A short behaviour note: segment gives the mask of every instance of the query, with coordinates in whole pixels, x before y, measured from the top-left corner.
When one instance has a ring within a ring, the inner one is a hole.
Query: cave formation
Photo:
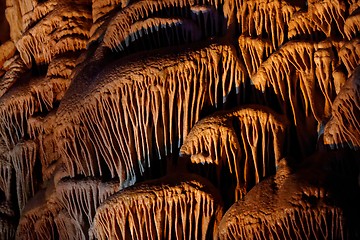
[[[148,0],[0,0],[0,239],[273,239],[360,239],[360,2],[356,0]]]

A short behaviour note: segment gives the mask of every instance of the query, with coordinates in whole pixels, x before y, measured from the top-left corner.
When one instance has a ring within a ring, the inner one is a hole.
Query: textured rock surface
[[[342,88],[334,101],[332,112],[332,116],[328,123],[325,125],[324,136],[324,143],[336,147],[347,145],[352,148],[359,149],[360,145],[360,100],[360,69],[358,66],[354,71],[352,75],[346,82]]]
[[[356,0],[142,0],[0,0],[0,239],[186,239],[215,238],[272,239],[297,238],[358,239],[360,209],[356,203],[359,198],[360,96],[359,91],[360,37],[360,3]],[[218,224],[228,208],[221,225]]]
[[[348,214],[340,206],[339,202],[335,201],[335,190],[330,181],[341,181],[336,175],[331,175],[332,180],[328,178],[326,166],[329,156],[313,156],[310,165],[299,169],[296,173],[292,173],[284,158],[283,159],[275,176],[261,182],[250,191],[243,200],[239,201],[232,206],[223,217],[220,226],[219,239],[338,239],[357,238],[358,234],[355,229],[348,229],[350,228],[345,215]],[[320,158],[324,163],[319,164],[316,158]],[[359,196],[351,196],[355,198]]]
[[[125,189],[113,195],[98,208],[91,228],[92,236],[97,239],[208,239],[216,236],[218,225],[223,214],[221,199],[215,188],[211,188],[207,182],[196,176],[179,174],[169,177],[165,177],[155,181],[147,182]]]
[[[210,164],[216,166],[217,182],[220,182],[221,175],[226,168],[230,172],[224,173],[230,177],[235,179],[234,185],[236,186],[234,193],[236,201],[244,196],[248,190],[265,177],[275,173],[281,158],[286,155],[284,147],[287,140],[286,135],[287,120],[282,116],[280,116],[265,107],[253,106],[247,106],[232,110],[231,112],[221,112],[201,120],[193,127],[181,148],[180,153],[184,155],[190,155],[191,162],[195,164]],[[217,186],[221,189],[225,188],[230,189],[229,185],[221,185]]]

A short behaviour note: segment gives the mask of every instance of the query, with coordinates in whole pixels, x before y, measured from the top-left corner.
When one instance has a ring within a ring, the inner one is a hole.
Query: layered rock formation
[[[328,164],[331,155],[316,155],[306,161],[312,161],[308,166],[304,167],[295,174],[286,164],[286,160],[283,159],[275,176],[265,180],[257,185],[247,194],[243,200],[239,201],[232,206],[224,216],[221,222],[220,227],[219,239],[348,239],[357,239],[359,233],[348,221],[349,217],[347,211],[343,209],[339,203],[334,201],[337,197],[337,190],[332,181],[336,180],[340,180],[338,176],[329,174],[325,168],[320,167]],[[358,196],[352,195],[350,196],[358,199]],[[318,161],[323,161],[319,167]],[[350,198],[344,194],[343,198]]]
[[[359,238],[359,168],[360,152],[360,3],[354,0],[304,1],[280,0],[137,0],[71,0],[0,0],[0,239],[264,239]]]

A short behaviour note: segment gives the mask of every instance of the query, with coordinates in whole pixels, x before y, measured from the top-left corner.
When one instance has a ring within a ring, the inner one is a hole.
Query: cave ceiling
[[[360,1],[354,0],[91,0],[0,0],[0,239],[32,240],[37,239],[270,239],[360,239]]]

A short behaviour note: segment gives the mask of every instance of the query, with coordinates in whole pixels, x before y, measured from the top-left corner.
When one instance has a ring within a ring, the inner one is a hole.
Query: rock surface
[[[359,195],[360,84],[360,2],[355,0],[138,0],[0,0],[0,239],[217,239],[274,239],[295,238],[359,239],[360,220]]]

